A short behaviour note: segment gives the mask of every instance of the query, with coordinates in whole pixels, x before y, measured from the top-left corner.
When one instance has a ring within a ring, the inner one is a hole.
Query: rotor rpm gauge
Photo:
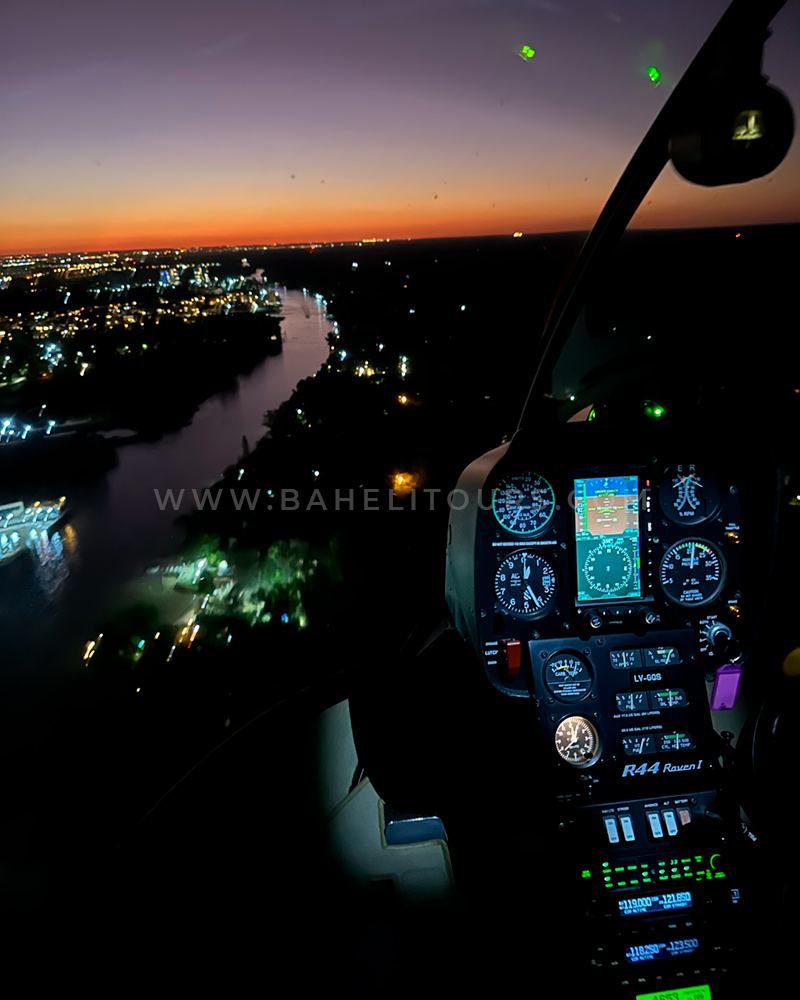
[[[556,729],[554,738],[556,751],[562,760],[573,767],[586,767],[592,763],[598,758],[600,751],[600,743],[599,732],[589,720],[581,716],[570,716],[559,723]]]
[[[676,524],[698,524],[710,518],[718,509],[721,499],[719,488],[711,477],[699,474],[694,464],[674,466],[674,471],[663,480],[658,489],[659,503],[664,514]]]
[[[523,550],[512,554],[502,561],[495,574],[495,597],[501,608],[510,613],[520,617],[533,617],[541,614],[547,610],[555,595],[557,587],[557,579],[555,567],[545,558],[537,553]]]
[[[725,582],[726,570],[724,557],[717,547],[705,540],[691,538],[674,544],[668,548],[662,559],[659,574],[661,585],[667,597],[675,603],[688,608],[708,604],[718,596]]]
[[[555,508],[555,496],[552,486],[544,477],[531,473],[520,473],[503,478],[493,492],[492,505],[495,517],[502,527],[513,534],[526,535],[533,534],[543,530],[550,520]]]

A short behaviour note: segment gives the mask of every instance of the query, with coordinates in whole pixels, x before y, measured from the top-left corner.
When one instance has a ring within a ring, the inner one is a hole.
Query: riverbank
[[[5,638],[1,680],[35,686],[48,674],[72,672],[86,642],[119,606],[119,595],[128,580],[137,578],[147,567],[180,551],[186,530],[175,519],[183,511],[160,507],[156,499],[172,487],[178,495],[185,487],[188,510],[192,489],[214,481],[241,456],[244,438],[253,446],[264,433],[264,414],[289,399],[297,383],[319,371],[330,352],[328,339],[331,329],[323,304],[297,290],[283,292],[282,352],[262,359],[199,405],[185,425],[147,440],[142,434],[123,433],[124,425],[111,423],[104,433],[75,433],[69,447],[61,447],[56,436],[41,438],[33,449],[0,449],[0,489],[8,502],[23,496],[67,496],[73,511],[66,533],[57,529],[46,565],[33,558],[8,566],[0,578],[0,624]],[[146,402],[149,390],[145,385],[139,393]]]
[[[232,390],[238,377],[251,371],[265,358],[282,352],[281,317],[262,313],[213,317],[194,324],[163,321],[148,328],[132,329],[124,335],[129,344],[112,341],[97,348],[85,370],[73,367],[46,373],[0,389],[0,412],[18,415],[11,424],[28,425],[27,439],[11,442],[21,445],[53,434],[46,432],[48,425],[73,427],[83,433],[120,428],[134,429],[147,441],[187,425],[203,401],[220,392]]]

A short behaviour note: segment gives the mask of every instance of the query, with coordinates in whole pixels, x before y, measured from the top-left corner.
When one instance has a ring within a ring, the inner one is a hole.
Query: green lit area
[[[702,855],[695,855],[652,861],[615,865],[610,862],[603,862],[601,872],[604,888],[608,890],[614,890],[633,887],[640,888],[682,880],[686,881],[703,882],[727,877],[725,872],[716,868],[721,855],[713,854],[708,860]]]
[[[642,994],[637,995],[636,1000],[713,1000],[709,985],[697,985],[699,986],[673,988],[666,990],[660,990],[654,993]]]
[[[661,75],[659,71],[656,67],[651,65],[647,69],[647,74],[650,79],[654,84],[654,85],[658,86],[660,81]]]
[[[517,53],[523,60],[528,61],[532,60],[535,54],[535,50],[531,47],[525,44]]]
[[[666,415],[666,408],[659,404],[651,400],[646,400],[644,404],[644,414],[651,419],[658,419]]]

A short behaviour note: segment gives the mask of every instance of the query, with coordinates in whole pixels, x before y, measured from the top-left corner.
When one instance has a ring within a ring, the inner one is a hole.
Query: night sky
[[[281,0],[4,0],[0,34],[0,253],[469,235],[589,229],[642,136],[726,5],[725,0]],[[720,225],[800,220],[800,144],[796,141],[785,162],[771,177],[739,188],[692,189],[668,168],[635,222],[644,226]],[[764,69],[800,108],[800,4],[791,0],[775,22]],[[656,88],[646,74],[656,64],[663,78]],[[515,53],[525,44],[537,51],[530,62]]]

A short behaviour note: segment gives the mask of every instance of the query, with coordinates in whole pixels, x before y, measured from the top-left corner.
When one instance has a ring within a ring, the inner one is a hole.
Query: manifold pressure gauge
[[[582,716],[571,716],[562,720],[557,726],[554,739],[556,751],[564,762],[576,767],[584,767],[589,765],[597,759],[600,753],[600,741],[599,732],[589,720]]]

